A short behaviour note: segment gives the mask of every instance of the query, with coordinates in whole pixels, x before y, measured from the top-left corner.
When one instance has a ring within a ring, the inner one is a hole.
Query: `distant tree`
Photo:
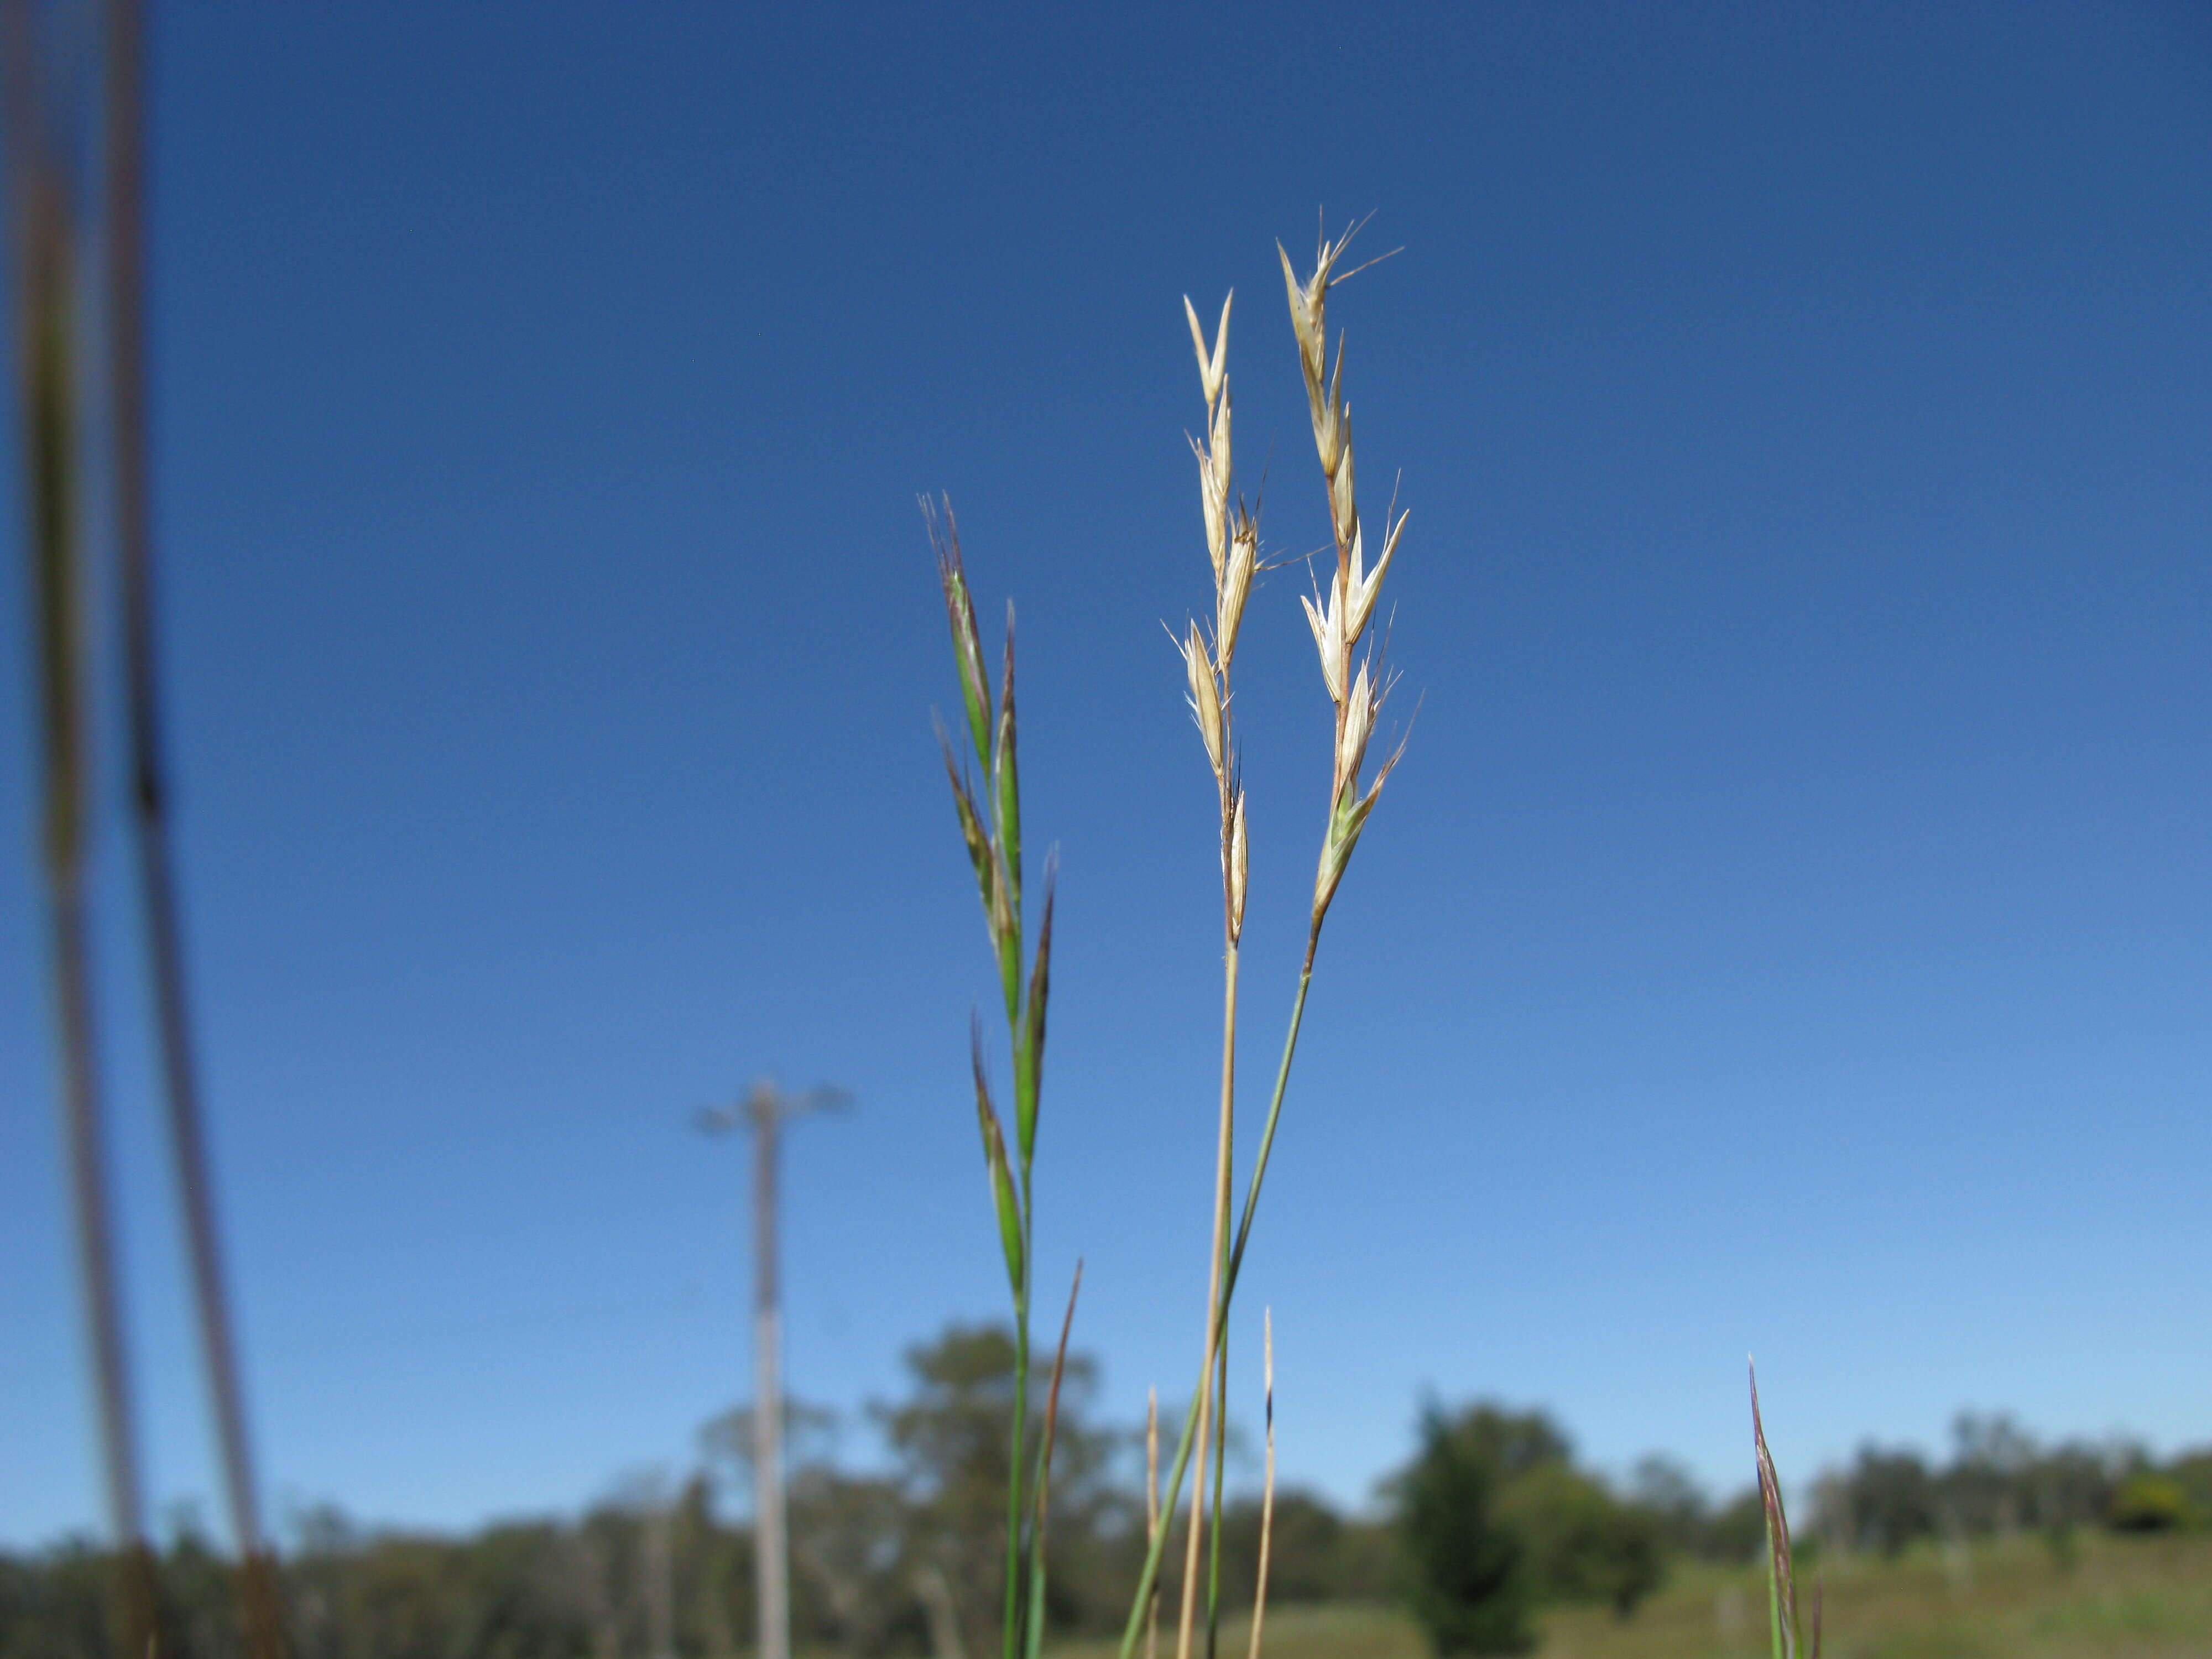
[[[2212,1517],[2212,1447],[2203,1447],[2182,1453],[2166,1466],[2166,1473],[2179,1485],[2191,1503],[2202,1513]]]
[[[1498,1513],[1509,1451],[1522,1467],[1531,1467],[1529,1437],[1509,1431],[1510,1419],[1486,1406],[1449,1417],[1433,1403],[1423,1411],[1417,1456],[1395,1482],[1403,1538],[1412,1582],[1412,1607],[1439,1655],[1522,1653],[1534,1644],[1528,1619],[1532,1593],[1521,1540]]]
[[[87,1542],[74,1539],[32,1558],[0,1557],[0,1654],[6,1659],[94,1659],[108,1652],[107,1595],[112,1558]]]
[[[2027,1520],[2027,1480],[2039,1455],[2034,1442],[2005,1413],[1985,1416],[1967,1411],[1960,1414],[1954,1422],[1954,1453],[1951,1463],[1937,1479],[1938,1504],[1949,1525],[1971,1533],[2013,1533]]]
[[[1565,1434],[1541,1411],[1517,1412],[1485,1402],[1462,1413],[1455,1430],[1468,1444],[1480,1449],[1502,1480],[1511,1481],[1543,1468],[1570,1463],[1573,1447]]]
[[[1660,1523],[1650,1512],[1618,1500],[1601,1483],[1561,1461],[1543,1463],[1505,1484],[1498,1506],[1499,1516],[1522,1540],[1529,1581],[1535,1597],[1552,1601],[1603,1601],[1624,1618],[1664,1579],[1664,1560]]]
[[[1004,1325],[954,1326],[905,1354],[914,1390],[905,1401],[872,1407],[899,1464],[899,1489],[908,1510],[904,1571],[915,1594],[951,1610],[953,1622],[974,1642],[997,1627],[1003,1570],[1010,1410],[1014,1389],[1013,1337]],[[1097,1383],[1097,1363],[1085,1354],[1070,1353],[1063,1376],[1054,1449],[1048,1538],[1048,1621],[1062,1626],[1109,1623],[1127,1592],[1110,1538],[1127,1535],[1133,1499],[1110,1485],[1116,1437],[1091,1427],[1087,1418]],[[1051,1366],[1048,1359],[1031,1366],[1030,1441],[1023,1455],[1034,1463]]]
[[[1916,1452],[1885,1452],[1870,1444],[1862,1447],[1841,1495],[1846,1509],[1841,1530],[1845,1540],[1855,1548],[1876,1550],[1893,1557],[1917,1538],[1935,1534],[1940,1523],[1936,1490],[1925,1462]]]
[[[1329,1600],[1340,1595],[1346,1522],[1333,1507],[1311,1493],[1293,1490],[1277,1492],[1272,1522],[1268,1596],[1271,1604]],[[1241,1593],[1256,1583],[1261,1510],[1257,1499],[1248,1497],[1224,1507],[1220,1540],[1224,1586]]]
[[[1408,1584],[1408,1567],[1403,1547],[1402,1532],[1395,1521],[1347,1517],[1336,1546],[1331,1596],[1339,1599],[1369,1601],[1403,1598]]]
[[[1705,1553],[1712,1559],[1741,1564],[1761,1557],[1765,1547],[1765,1509],[1757,1486],[1748,1486],[1714,1511],[1708,1529]]]
[[[2142,1533],[2172,1531],[2199,1525],[2207,1518],[2192,1502],[2183,1484],[2168,1474],[2148,1468],[2131,1472],[2120,1481],[2112,1496],[2109,1513],[2110,1524],[2118,1531]]]
[[[1686,1555],[1707,1554],[1713,1514],[1704,1490],[1683,1465],[1664,1455],[1654,1454],[1642,1458],[1632,1469],[1628,1486],[1628,1501],[1650,1516],[1668,1549]]]

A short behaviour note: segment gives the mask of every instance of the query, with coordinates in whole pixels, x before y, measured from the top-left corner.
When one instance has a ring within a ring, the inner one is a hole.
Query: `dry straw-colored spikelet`
[[[1354,273],[1334,270],[1358,229],[1356,226],[1334,240],[1322,240],[1313,273],[1302,282],[1278,243],[1318,456],[1327,489],[1336,559],[1328,592],[1301,599],[1316,642],[1325,684],[1336,709],[1336,731],[1331,814],[1316,875],[1312,913],[1317,931],[1397,756],[1385,761],[1364,793],[1358,782],[1369,739],[1390,684],[1359,652],[1409,514],[1387,519],[1382,551],[1370,571],[1366,566],[1363,530],[1357,503],[1351,412],[1342,396],[1344,345],[1340,334],[1334,368],[1328,366],[1326,308],[1329,289]]]

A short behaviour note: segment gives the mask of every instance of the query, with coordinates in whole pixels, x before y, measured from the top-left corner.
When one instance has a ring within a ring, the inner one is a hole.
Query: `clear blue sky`
[[[2041,1432],[2212,1439],[2212,19],[2183,4],[1224,9],[163,7],[155,42],[156,445],[185,893],[229,1249],[270,1501],[441,1526],[586,1502],[628,1471],[687,1462],[697,1424],[745,1391],[744,1160],[686,1123],[757,1073],[849,1086],[860,1109],[797,1131],[788,1157],[789,1376],[797,1393],[848,1407],[897,1388],[902,1346],[1002,1303],[965,1072],[968,1018],[993,981],[929,723],[957,696],[915,495],[951,492],[985,610],[1019,604],[1027,836],[1064,868],[1041,1167],[1042,1282],[1088,1261],[1077,1340],[1103,1357],[1109,1413],[1187,1390],[1199,1340],[1218,978],[1210,786],[1162,627],[1205,604],[1208,580],[1186,433],[1203,413],[1179,302],[1237,290],[1237,447],[1276,555],[1327,538],[1272,240],[1309,252],[1318,206],[1406,252],[1340,292],[1366,491],[1404,475],[1393,655],[1421,718],[1333,918],[1243,1306],[1275,1309],[1284,1469],[1349,1500],[1404,1453],[1420,1391],[1547,1405],[1603,1466],[1666,1448],[1729,1487],[1748,1474],[1742,1358],[1759,1353],[1778,1456],[1800,1480],[1868,1436],[1938,1448],[1958,1407],[2010,1407]],[[0,1540],[32,1541],[96,1520],[31,855],[22,574],[0,585]],[[216,1505],[158,1136],[114,788],[101,842],[105,994],[131,1310],[155,1499]],[[1328,716],[1290,569],[1257,594],[1238,656],[1253,826],[1248,1070],[1266,1071],[1285,1012],[1326,785]]]

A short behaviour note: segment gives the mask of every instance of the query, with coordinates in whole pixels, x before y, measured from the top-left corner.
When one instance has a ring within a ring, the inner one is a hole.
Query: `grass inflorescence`
[[[1235,492],[1227,348],[1234,294],[1225,299],[1211,338],[1192,302],[1184,301],[1206,413],[1203,436],[1193,439],[1212,591],[1209,621],[1192,620],[1176,638],[1189,701],[1214,785],[1224,946],[1222,1042],[1200,1367],[1164,1485],[1160,1482],[1157,1396],[1148,1421],[1147,1550],[1121,1645],[1121,1659],[1156,1651],[1159,1571],[1188,1479],[1176,1659],[1188,1659],[1194,1642],[1200,1562],[1205,1563],[1207,1656],[1218,1651],[1223,1613],[1220,1547],[1230,1314],[1291,1076],[1322,926],[1398,754],[1369,771],[1366,755],[1389,686],[1370,642],[1370,621],[1407,519],[1386,517],[1381,551],[1370,566],[1356,493],[1350,409],[1344,400],[1341,339],[1330,365],[1326,307],[1356,228],[1320,243],[1311,272],[1301,279],[1278,244],[1336,557],[1325,587],[1302,599],[1333,712],[1329,787],[1303,953],[1285,1042],[1240,1211],[1234,1204],[1240,956],[1249,868],[1248,806],[1236,736],[1232,675],[1237,641],[1261,566],[1257,516]],[[999,696],[995,702],[949,505],[940,514],[924,502],[951,629],[974,775],[951,737],[939,733],[957,816],[977,883],[1004,1001],[1013,1075],[1015,1134],[1011,1150],[987,1079],[981,1018],[974,1025],[971,1057],[984,1158],[1014,1308],[1016,1355],[1002,1646],[1005,1659],[1034,1656],[1042,1638],[1051,1416],[1032,1464],[1026,1439],[1034,1206],[1032,1180],[1051,930],[1050,875],[1032,965],[1025,976],[1012,606]],[[1268,1320],[1265,1370],[1268,1469],[1262,1528],[1273,1513],[1273,1321]],[[1256,1659],[1266,1601],[1264,1547],[1249,1643]]]
[[[1034,1217],[1033,1176],[1049,983],[1054,873],[1048,859],[1036,946],[1024,973],[1023,863],[1017,746],[1013,611],[1009,604],[999,696],[994,701],[950,503],[939,514],[925,500],[923,508],[950,622],[968,739],[980,775],[972,777],[951,737],[939,729],[940,745],[961,830],[975,873],[1003,994],[1013,1079],[1014,1142],[1011,1149],[988,1085],[981,1016],[971,1030],[971,1063],[983,1154],[1013,1304],[1015,1352],[1002,1640],[1002,1659],[1034,1659],[1042,1639],[1046,1586],[1044,1539],[1053,1420],[1051,1402],[1032,1471],[1027,1425]],[[1065,1326],[1052,1377],[1050,1401],[1055,1401],[1067,1336]]]

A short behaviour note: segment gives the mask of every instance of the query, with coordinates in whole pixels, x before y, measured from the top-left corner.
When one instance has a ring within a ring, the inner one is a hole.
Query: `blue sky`
[[[850,1087],[859,1109],[798,1129],[787,1160],[791,1386],[848,1409],[897,1389],[902,1347],[1002,1302],[965,1074],[968,1017],[993,982],[929,724],[957,696],[915,495],[951,492],[985,613],[1019,605],[1026,836],[1063,864],[1041,1169],[1042,1282],[1087,1261],[1077,1340],[1103,1358],[1110,1414],[1187,1389],[1199,1342],[1218,977],[1210,783],[1162,628],[1208,602],[1187,432],[1203,415],[1179,303],[1239,293],[1230,356],[1241,464],[1279,570],[1254,599],[1237,658],[1253,834],[1247,1072],[1266,1071],[1286,1011],[1328,775],[1328,711],[1295,597],[1327,528],[1271,244],[1308,255],[1318,208],[1403,253],[1340,291],[1363,480],[1414,512],[1389,588],[1412,740],[1333,915],[1242,1305],[1274,1308],[1285,1473],[1354,1501],[1404,1452],[1421,1391],[1547,1405],[1605,1467],[1665,1448],[1720,1487],[1749,1474],[1741,1364],[1758,1352],[1778,1456],[1801,1480],[1869,1436],[1937,1448],[1959,1407],[2010,1408],[2044,1433],[2210,1439],[2212,1206],[2212,23],[2196,8],[2120,4],[1922,8],[800,9],[164,8],[153,44],[157,484],[185,895],[230,1257],[270,1499],[437,1526],[586,1502],[634,1470],[686,1466],[699,1423],[745,1391],[744,1163],[686,1123],[759,1073]],[[0,1541],[94,1525],[97,1486],[69,1265],[32,849],[25,672],[0,678]],[[147,1062],[116,788],[100,842],[103,986],[132,1326],[155,1504],[216,1504]],[[0,565],[0,640],[21,659],[22,576]]]

